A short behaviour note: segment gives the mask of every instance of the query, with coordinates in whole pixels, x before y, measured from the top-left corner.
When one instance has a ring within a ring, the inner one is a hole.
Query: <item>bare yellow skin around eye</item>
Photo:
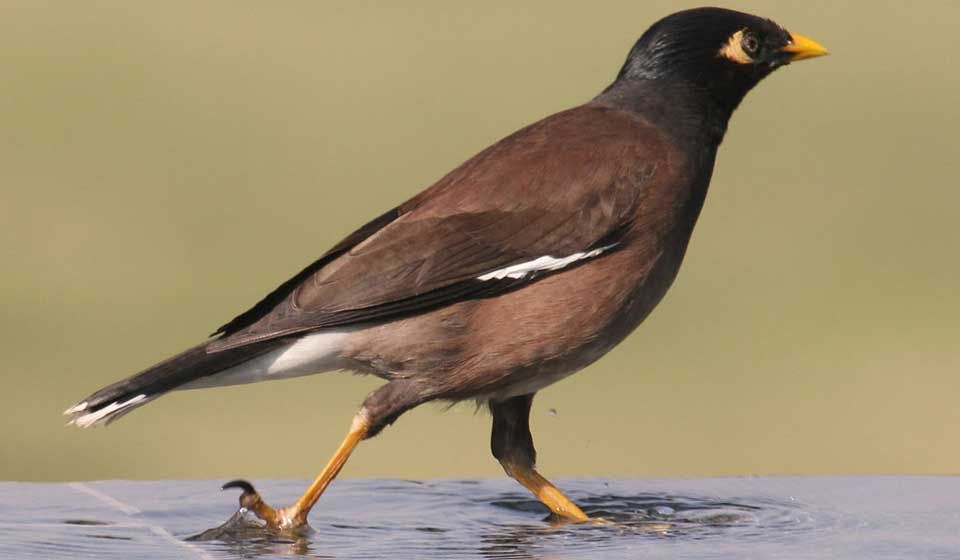
[[[755,61],[743,50],[742,41],[744,32],[741,30],[730,36],[726,43],[718,52],[718,56],[722,56],[740,64],[751,64]]]

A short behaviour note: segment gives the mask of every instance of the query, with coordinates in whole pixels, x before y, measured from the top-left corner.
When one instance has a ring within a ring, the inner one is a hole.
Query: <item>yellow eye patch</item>
[[[739,64],[751,64],[755,61],[743,50],[743,41],[744,31],[740,30],[732,35],[718,52],[718,56],[722,56],[730,60]]]

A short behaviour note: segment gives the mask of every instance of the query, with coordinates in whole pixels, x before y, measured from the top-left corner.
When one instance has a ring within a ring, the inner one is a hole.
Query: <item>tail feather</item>
[[[110,423],[127,413],[151,401],[154,397],[148,398],[146,394],[140,394],[125,401],[115,401],[101,408],[93,410],[89,412],[79,412],[71,413],[72,417],[68,423],[76,426],[82,428],[92,427],[101,423],[105,425]]]
[[[137,374],[102,388],[63,413],[70,417],[68,423],[82,428],[108,424],[137,408],[187,383],[238,365],[272,350],[283,344],[283,341],[272,341],[215,352],[208,352],[208,343],[198,345],[153,366]]]

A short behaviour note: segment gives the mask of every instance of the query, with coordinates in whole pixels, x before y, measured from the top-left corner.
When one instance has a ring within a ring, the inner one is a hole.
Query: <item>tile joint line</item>
[[[140,509],[121,501],[106,493],[85,483],[79,482],[71,482],[66,485],[74,490],[92,497],[104,504],[125,514],[131,516],[143,513]],[[204,560],[213,560],[213,556],[196,546],[178,538],[165,528],[158,525],[144,521],[139,525],[146,528],[163,539],[176,544],[191,551]]]

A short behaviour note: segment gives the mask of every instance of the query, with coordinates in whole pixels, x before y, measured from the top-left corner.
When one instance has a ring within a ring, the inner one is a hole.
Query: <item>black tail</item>
[[[109,423],[129,412],[174,389],[192,381],[238,365],[283,345],[284,341],[270,341],[217,352],[207,352],[208,343],[198,345],[153,366],[135,375],[102,388],[64,412],[71,419],[68,423],[83,428]]]

